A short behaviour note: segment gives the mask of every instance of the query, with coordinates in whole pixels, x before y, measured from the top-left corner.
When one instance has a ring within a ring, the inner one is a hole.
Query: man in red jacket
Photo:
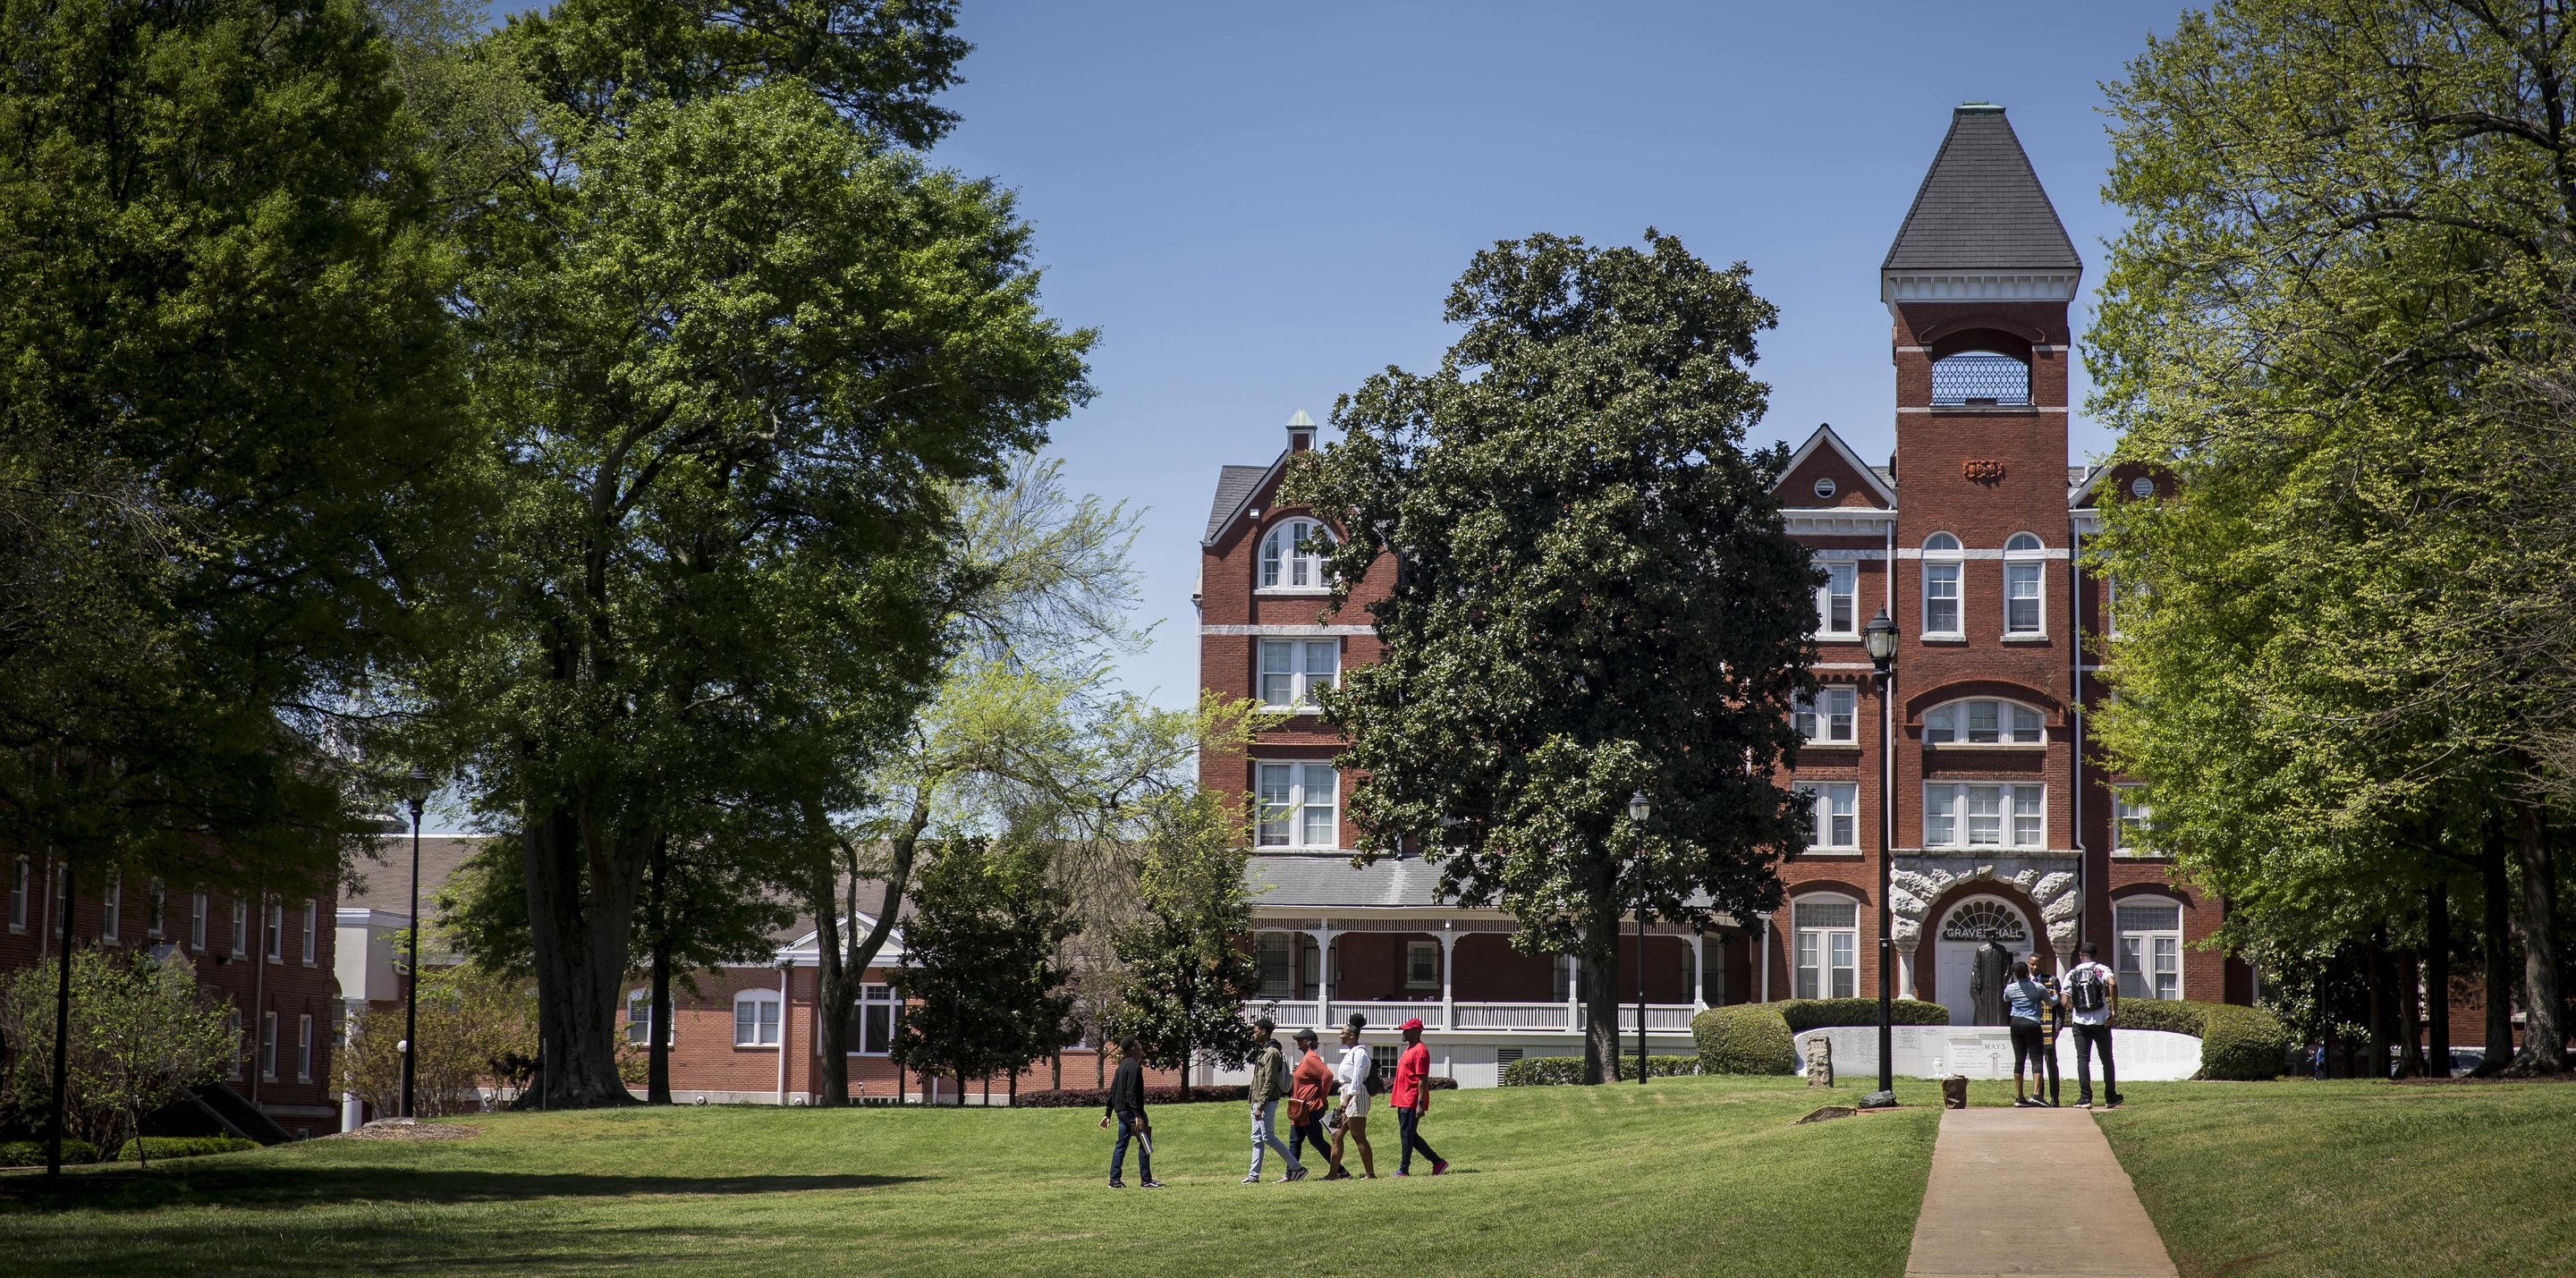
[[[1417,1018],[1409,1018],[1400,1027],[1406,1045],[1399,1055],[1390,1092],[1390,1101],[1397,1110],[1402,1142],[1397,1176],[1408,1176],[1411,1157],[1417,1149],[1431,1164],[1431,1175],[1445,1174],[1448,1164],[1435,1153],[1419,1133],[1419,1123],[1427,1111],[1430,1093],[1428,1048],[1421,1041],[1423,1023]]]

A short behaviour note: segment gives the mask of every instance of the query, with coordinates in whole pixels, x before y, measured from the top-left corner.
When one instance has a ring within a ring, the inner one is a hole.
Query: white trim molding
[[[2081,272],[2061,271],[2003,272],[1888,272],[1882,274],[1882,300],[1890,304],[1911,301],[2021,300],[2071,301],[2076,297]]]
[[[1260,624],[1256,625],[1202,625],[1199,632],[1204,636],[1321,637],[1344,636],[1363,636],[1375,634],[1374,627],[1369,625],[1316,625]]]
[[[1933,552],[1929,557],[1943,561],[1960,560],[1997,561],[2007,558],[2007,552],[1996,549],[1964,549],[1962,550]],[[2010,552],[2010,557],[2019,561],[2049,560],[2065,561],[2069,558],[2068,548],[2058,547],[2039,552],[2021,551]],[[1927,557],[1925,552],[1919,548],[1901,548],[1896,551],[1899,560],[1919,560]],[[1879,552],[1865,552],[1874,556]]]

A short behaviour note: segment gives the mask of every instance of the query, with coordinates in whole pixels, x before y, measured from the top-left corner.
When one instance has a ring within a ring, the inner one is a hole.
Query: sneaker
[[[1406,1178],[1410,1176],[1410,1172],[1400,1170],[1392,1175],[1397,1178]]]
[[[1342,1168],[1332,1168],[1324,1178],[1328,1181],[1346,1180],[1352,1178],[1352,1174]]]
[[[2117,1100],[2111,1100],[2101,1108],[2108,1110],[2117,1110],[2123,1108],[2125,1101]]]
[[[1431,1174],[1435,1176],[1444,1174],[1448,1168],[1449,1164],[1444,1161],[1435,1160],[1433,1164]]]
[[[2080,1109],[2091,1110],[2094,1106],[2093,1101],[2089,1098],[2080,1098],[2076,1103],[2076,1107]]]
[[[1261,1179],[1257,1173],[1246,1176],[1241,1183],[1246,1184],[1259,1184]]]
[[[1150,1189],[1159,1189],[1167,1187],[1164,1183],[1151,1179],[1147,1179],[1141,1182],[1143,1188]]]
[[[1127,1188],[1126,1183],[1122,1180],[1113,1179],[1108,1182],[1108,1187],[1114,1189],[1122,1189]]]
[[[2017,1097],[2013,1103],[2013,1107],[2022,1108],[2034,1107],[2039,1103],[2025,1097]]]
[[[1289,1182],[1301,1181],[1307,1177],[1308,1173],[1306,1169],[1301,1167],[1291,1169],[1284,1179]]]

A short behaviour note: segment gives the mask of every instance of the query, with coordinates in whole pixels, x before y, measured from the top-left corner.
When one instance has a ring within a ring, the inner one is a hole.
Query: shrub
[[[2257,1081],[2279,1077],[2290,1042],[2289,1030],[2277,1017],[2264,1009],[2228,1004],[2178,1000],[2123,999],[2114,1022],[2118,1028],[2172,1032],[2202,1039],[2201,1067],[2195,1078],[2212,1080]]]
[[[1524,1058],[1504,1066],[1501,1075],[1501,1086],[1577,1085],[1582,1081],[1583,1061],[1582,1056],[1542,1056]],[[1701,1073],[1696,1056],[1650,1055],[1647,1060],[1649,1077],[1686,1076]],[[1634,1080],[1636,1063],[1633,1055],[1618,1056],[1616,1078]]]
[[[46,1142],[40,1140],[0,1141],[0,1166],[42,1166],[46,1160]],[[63,1142],[63,1159],[66,1164],[99,1162],[98,1150],[87,1141],[67,1137]]]
[[[1698,1049],[1701,1073],[1777,1075],[1796,1073],[1795,1044],[1779,1003],[1720,1006],[1700,1013],[1691,1023]]]
[[[1878,1000],[1874,998],[1855,998],[1791,1000],[1776,1004],[1793,1035],[1819,1028],[1842,1027],[1874,1027],[1878,1022]],[[1897,1025],[1932,1026],[1949,1024],[1949,1010],[1944,1004],[1908,999],[1891,1000],[1890,1022]]]
[[[184,1158],[246,1151],[260,1148],[259,1142],[235,1137],[164,1137],[148,1138],[138,1137],[128,1140],[116,1155],[115,1162],[139,1161],[139,1155],[146,1153],[154,1161],[171,1158]]]

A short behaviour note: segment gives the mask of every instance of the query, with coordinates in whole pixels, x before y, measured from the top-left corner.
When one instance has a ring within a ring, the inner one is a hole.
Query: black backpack
[[[1386,1085],[1381,1075],[1376,1054],[1371,1051],[1368,1070],[1361,1080],[1363,1090],[1366,1094],[1374,1096],[1385,1092]]]
[[[2080,1013],[2090,1013],[2102,1010],[2106,1001],[2106,987],[2101,975],[2101,970],[2097,965],[2085,964],[2071,974],[2068,983],[2068,1001],[2073,1010]]]

